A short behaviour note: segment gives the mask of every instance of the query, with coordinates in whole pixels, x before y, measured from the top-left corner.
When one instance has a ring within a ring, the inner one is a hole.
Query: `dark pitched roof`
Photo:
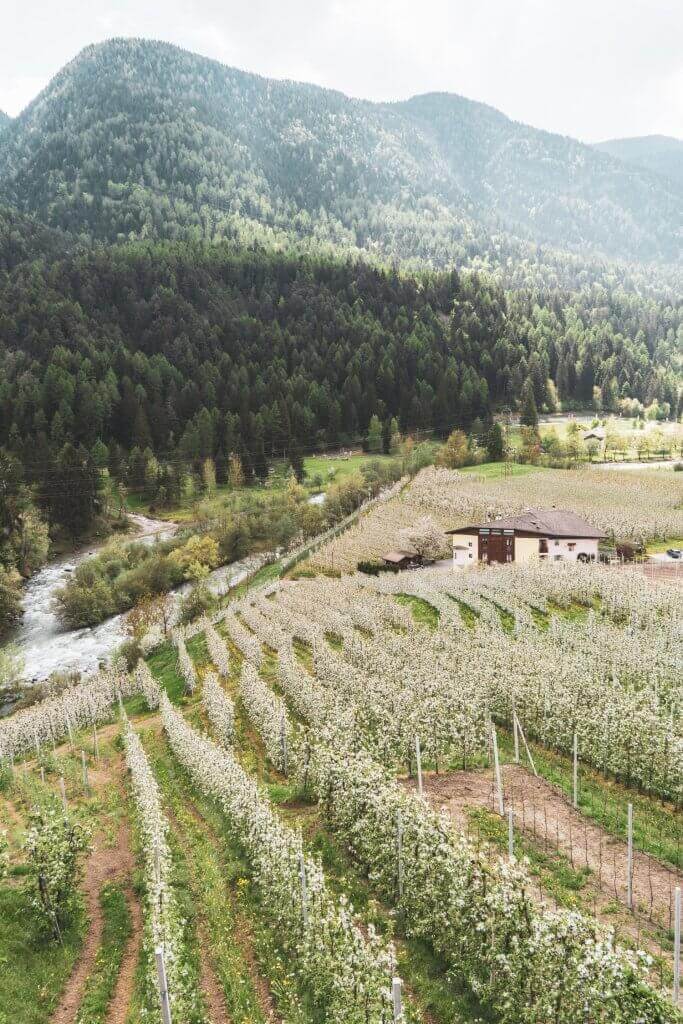
[[[562,510],[529,510],[520,515],[503,518],[446,531],[451,534],[491,528],[512,530],[518,532],[550,537],[582,538],[597,539],[605,538],[607,534],[588,523],[585,519],[570,511]]]

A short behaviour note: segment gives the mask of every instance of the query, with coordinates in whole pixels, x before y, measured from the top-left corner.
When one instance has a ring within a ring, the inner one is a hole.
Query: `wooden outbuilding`
[[[401,570],[405,569],[418,567],[424,563],[422,557],[414,552],[400,550],[391,551],[383,556],[383,560],[386,564]]]

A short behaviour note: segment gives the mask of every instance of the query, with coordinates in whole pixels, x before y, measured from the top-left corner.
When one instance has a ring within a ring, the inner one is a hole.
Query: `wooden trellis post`
[[[514,833],[513,810],[512,805],[508,809],[508,853],[511,861],[514,857]]]
[[[59,785],[60,791],[64,813],[67,814],[68,808],[64,778],[60,776]]]

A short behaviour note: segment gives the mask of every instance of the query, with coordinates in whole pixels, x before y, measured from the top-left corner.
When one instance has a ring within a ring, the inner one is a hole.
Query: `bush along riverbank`
[[[67,583],[56,595],[57,612],[63,625],[71,629],[93,626],[116,614],[130,610],[142,601],[165,594],[187,582],[200,582],[217,567],[237,561],[255,553],[286,548],[301,544],[341,522],[366,501],[400,478],[402,467],[400,461],[369,462],[368,465],[329,488],[325,505],[311,505],[306,491],[292,477],[286,489],[271,494],[254,492],[249,504],[243,500],[236,504],[227,501],[223,517],[200,522],[171,538],[153,543],[111,543],[94,557],[79,564]]]

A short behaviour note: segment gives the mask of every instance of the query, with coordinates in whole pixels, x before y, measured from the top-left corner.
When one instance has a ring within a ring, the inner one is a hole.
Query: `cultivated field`
[[[429,467],[421,472],[410,487],[390,502],[373,510],[342,536],[319,550],[311,561],[315,566],[347,572],[354,570],[359,560],[379,558],[396,544],[399,531],[425,516],[430,516],[445,530],[479,521],[490,515],[517,514],[528,507],[570,509],[620,540],[647,541],[683,537],[683,478],[668,470],[612,471],[608,474],[597,468],[573,471],[545,470],[496,477],[478,475],[476,470],[463,473]]]
[[[157,968],[162,951],[172,1021],[417,1022],[675,1021],[681,1019],[671,1003],[675,891],[683,879],[681,816],[683,768],[680,635],[683,607],[680,588],[596,566],[541,565],[459,574],[434,569],[377,579],[358,576],[280,582],[233,602],[215,622],[201,620],[139,664],[132,676],[110,673],[18,714],[0,725],[4,766],[0,807],[9,835],[10,873],[0,892],[8,925],[1,928],[0,1009],[11,1021],[160,1021],[162,995]],[[80,904],[57,945],[42,934],[30,909],[31,868],[24,841],[33,806],[90,830]],[[634,851],[628,853],[627,805],[633,805]],[[573,807],[572,752],[578,751],[577,801]]]

